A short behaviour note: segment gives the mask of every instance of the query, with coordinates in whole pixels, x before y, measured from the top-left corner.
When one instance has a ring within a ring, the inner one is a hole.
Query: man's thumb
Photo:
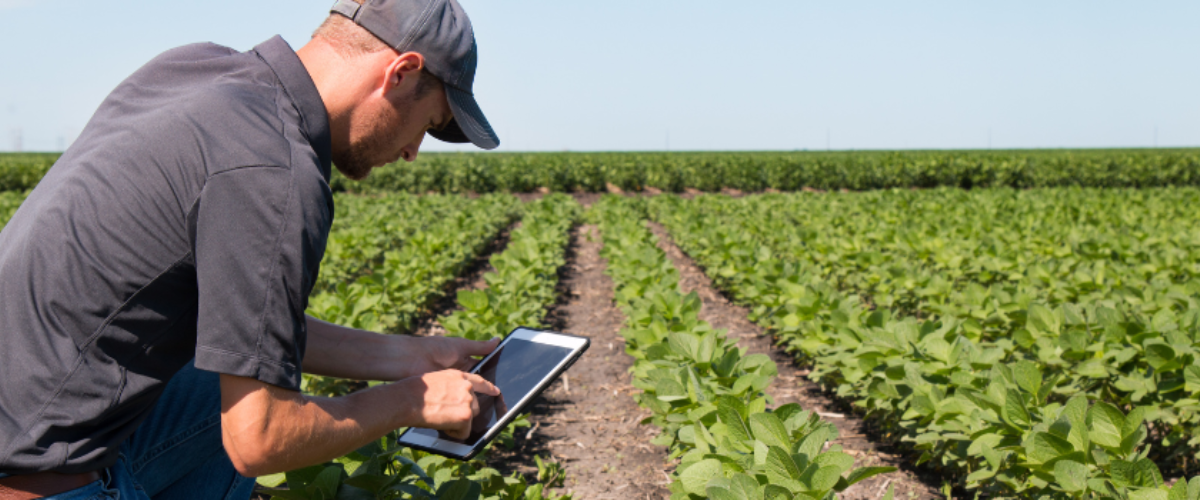
[[[475,342],[473,346],[475,349],[477,355],[485,355],[491,353],[498,345],[501,339],[495,337],[494,340]]]

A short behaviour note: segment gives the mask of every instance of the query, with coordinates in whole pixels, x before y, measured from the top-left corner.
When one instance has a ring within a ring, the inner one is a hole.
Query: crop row
[[[334,189],[423,192],[531,192],[540,188],[564,192],[604,192],[610,183],[628,192],[654,188],[668,192],[680,192],[688,188],[715,192],[727,187],[753,193],[766,190],[797,191],[803,188],[865,190],[899,187],[1037,187],[1058,186],[1137,187],[1177,185],[1200,185],[1200,149],[1157,150],[1077,150],[846,152],[543,153],[425,154],[415,163],[377,169],[363,184],[335,178]]]
[[[403,240],[402,246],[384,251],[381,263],[350,282],[342,282],[324,292],[311,296],[308,312],[316,317],[354,328],[393,333],[409,333],[418,319],[428,315],[430,306],[443,296],[448,286],[519,214],[520,202],[510,195],[488,195],[467,201],[461,210],[448,213],[441,219]]]
[[[396,498],[519,500],[569,500],[570,496],[547,496],[546,486],[562,483],[563,475],[559,465],[537,459],[539,483],[530,484],[517,473],[505,477],[478,458],[468,462],[459,462],[436,455],[398,446],[396,441],[401,429],[368,446],[328,464],[311,467],[266,479],[265,484],[276,487],[286,480],[288,488],[267,491],[275,497],[299,500],[319,500],[335,498],[391,499]],[[556,300],[557,271],[562,265],[570,230],[579,218],[580,208],[574,200],[564,195],[550,196],[524,206],[521,227],[513,232],[506,250],[490,259],[496,271],[486,275],[488,289],[458,292],[458,301],[462,309],[440,319],[452,335],[481,340],[502,336],[518,325],[537,326],[545,315],[546,307]],[[497,442],[512,443],[513,424]]]
[[[558,270],[565,264],[565,249],[570,237],[570,231],[578,222],[583,210],[575,200],[565,194],[553,194],[526,205],[520,226],[514,231],[505,250],[489,260],[495,270],[483,276],[488,287],[479,290],[458,292],[458,302],[462,309],[440,319],[440,323],[447,331],[447,335],[477,340],[487,340],[505,335],[517,326],[540,328],[547,307],[557,299]]]
[[[602,253],[615,284],[615,300],[626,315],[626,350],[635,360],[632,383],[643,392],[636,396],[639,404],[653,412],[647,420],[663,430],[652,443],[670,448],[672,458],[681,458],[670,487],[673,499],[807,499],[836,498],[836,493],[858,481],[893,468],[854,468],[854,458],[836,445],[825,448],[837,435],[837,428],[792,403],[767,412],[769,397],[762,392],[777,373],[774,363],[763,354],[746,355],[725,334],[699,318],[700,299],[694,292],[685,296],[679,289],[679,275],[647,229],[640,200],[607,196],[594,206],[590,214],[601,230],[604,243]]]
[[[649,187],[676,193],[690,188],[714,192],[726,187],[755,192],[770,189],[794,192],[803,188],[866,190],[899,187],[1044,187],[1055,186],[1134,187],[1200,185],[1200,150],[1191,149],[1116,150],[909,151],[796,152],[576,153],[425,153],[414,163],[377,169],[365,183],[352,182],[334,171],[334,190],[402,191],[411,193],[530,192],[543,188],[563,192],[583,191],[602,192],[611,184],[633,192]],[[59,156],[54,154],[0,154],[0,191],[30,189]]]
[[[398,249],[416,234],[468,207],[459,196],[416,196],[403,193],[392,193],[374,197],[365,197],[339,193],[334,195],[337,214],[329,235],[318,281],[314,288],[314,294],[334,290],[338,284],[352,282],[382,263],[385,251]]]
[[[920,459],[944,467],[967,487],[992,495],[1135,497],[1166,495],[1159,470],[1150,457],[1186,466],[1195,437],[1200,377],[1194,268],[1195,233],[1187,229],[1196,193],[1190,190],[1114,191],[1060,190],[1020,192],[1002,190],[965,193],[956,191],[874,193],[850,196],[764,196],[740,200],[707,196],[690,201],[664,196],[651,202],[652,212],[723,289],[754,308],[754,318],[814,366],[813,377],[852,401],[894,439],[903,440],[920,452]]]

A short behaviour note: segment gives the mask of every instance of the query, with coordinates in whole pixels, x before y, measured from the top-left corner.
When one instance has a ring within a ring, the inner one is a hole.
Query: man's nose
[[[402,148],[401,156],[404,161],[409,162],[415,161],[418,155],[420,146],[423,140],[425,134],[423,134],[411,143]]]

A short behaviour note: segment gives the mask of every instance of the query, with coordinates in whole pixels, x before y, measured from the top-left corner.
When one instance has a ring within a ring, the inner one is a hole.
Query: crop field
[[[1004,152],[434,155],[408,169],[388,166],[363,187],[335,192],[337,214],[308,313],[332,322],[393,335],[444,335],[483,340],[502,335],[519,325],[557,329],[594,338],[591,351],[480,457],[465,464],[395,445],[399,431],[331,463],[261,478],[262,495],[288,499],[379,498],[522,499],[645,498],[766,500],[971,497],[1200,500],[1200,293],[1200,153],[1194,150]],[[321,396],[343,395],[375,383],[306,376],[303,390]],[[41,175],[0,190],[0,230]]]
[[[1200,149],[888,151],[858,151],[614,153],[422,153],[414,164],[400,163],[375,170],[365,182],[350,181],[335,172],[331,185],[335,191],[428,193],[555,192],[657,191],[681,193],[691,189],[708,192],[734,189],[742,192],[820,190],[860,190],[941,186],[967,188],[992,187],[1123,187],[1200,186]],[[57,158],[56,154],[0,154],[0,191],[30,189]]]

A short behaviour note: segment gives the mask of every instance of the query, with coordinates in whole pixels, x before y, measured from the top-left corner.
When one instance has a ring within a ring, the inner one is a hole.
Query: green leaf
[[[1122,431],[1124,424],[1124,415],[1114,406],[1105,402],[1098,402],[1088,411],[1087,420],[1090,438],[1093,442],[1105,447],[1115,449],[1121,447]]]
[[[1188,500],[1188,486],[1187,482],[1181,479],[1175,483],[1169,492],[1168,500]]]
[[[1144,487],[1158,487],[1164,483],[1161,473],[1156,464],[1148,458],[1143,458],[1134,463],[1134,468],[1137,473],[1138,484]]]
[[[1028,459],[1037,463],[1045,463],[1070,453],[1074,452],[1073,446],[1066,440],[1052,434],[1044,432],[1035,432],[1026,444],[1026,455]]]
[[[731,486],[730,490],[738,500],[762,500],[762,496],[761,487],[755,478],[747,474],[739,474],[733,475],[730,479]]]
[[[1006,396],[1004,410],[1004,418],[1012,425],[1021,429],[1026,429],[1030,427],[1031,423],[1029,414],[1026,408],[1024,397],[1017,391],[1013,389],[1008,389]]]
[[[864,467],[853,470],[843,481],[839,481],[835,489],[840,492],[852,485],[879,474],[891,473],[898,469],[894,467]]]
[[[1015,381],[1019,387],[1031,394],[1037,395],[1041,387],[1042,379],[1042,374],[1039,367],[1036,363],[1026,360],[1021,360],[1012,365],[1012,370]]]
[[[1185,389],[1189,392],[1200,392],[1200,366],[1190,365],[1184,368]]]
[[[479,500],[482,490],[481,485],[473,481],[466,479],[460,479],[443,484],[437,491],[436,495],[439,500]]]
[[[773,413],[757,413],[750,416],[750,427],[753,433],[754,438],[761,441],[769,446],[778,447],[785,450],[790,449],[791,445],[789,436],[782,422]]]
[[[1135,407],[1124,417],[1124,421],[1121,430],[1122,436],[1129,436],[1133,435],[1138,431],[1145,419],[1146,411],[1146,407]]]
[[[766,466],[766,473],[769,480],[773,483],[780,484],[784,484],[788,482],[796,481],[800,479],[800,472],[791,456],[781,448],[774,446],[770,446],[767,457]]]
[[[1164,343],[1153,343],[1145,346],[1145,359],[1148,364],[1156,370],[1160,370],[1165,366],[1173,362],[1176,356],[1175,350],[1170,346]]]
[[[821,466],[836,466],[840,469],[839,474],[850,470],[854,464],[854,457],[846,453],[831,450],[818,455],[813,462]]]
[[[868,386],[868,392],[873,398],[886,401],[889,400],[898,399],[902,396],[893,385],[881,379],[876,379]]]
[[[1088,398],[1082,395],[1078,395],[1071,398],[1064,407],[1062,413],[1070,423],[1073,429],[1077,427],[1082,428],[1086,427],[1086,420],[1088,405]]]
[[[718,417],[728,430],[730,438],[736,441],[746,441],[751,439],[750,430],[738,410],[738,406],[741,405],[741,402],[729,396],[722,396],[718,401]]]
[[[473,291],[465,290],[461,290],[457,292],[457,301],[466,309],[475,312],[481,312],[487,310],[488,306],[488,298],[487,293],[483,290],[477,290]]]
[[[793,500],[794,496],[790,490],[782,486],[774,484],[767,484],[764,488],[764,500]]]
[[[832,489],[838,482],[841,477],[841,469],[836,464],[817,468],[808,481],[808,486],[811,491],[822,492]]]
[[[265,487],[272,488],[282,485],[286,480],[286,473],[277,473],[272,475],[261,476],[256,479],[257,483]]]
[[[1001,465],[1002,459],[1001,455],[991,446],[984,441],[980,446],[981,453],[984,457],[990,467],[999,471]]]
[[[689,466],[681,472],[679,476],[680,480],[683,484],[685,491],[692,494],[701,495],[705,494],[708,482],[721,474],[722,468],[720,461],[713,459],[704,459]]]
[[[343,470],[341,466],[330,466],[321,471],[312,482],[307,485],[306,490],[311,498],[315,500],[332,500],[336,497],[337,491],[341,481]]]
[[[1163,483],[1161,475],[1156,465],[1148,459],[1144,458],[1134,462],[1130,462],[1122,460],[1113,460],[1110,465],[1110,475],[1114,484],[1120,487],[1157,487]]]
[[[1129,492],[1129,500],[1168,500],[1168,492],[1158,489],[1144,489],[1142,490],[1134,490]]]
[[[1054,470],[1054,476],[1059,485],[1066,491],[1074,493],[1086,491],[1087,487],[1088,473],[1087,467],[1081,463],[1069,460],[1061,460],[1055,463]]]
[[[669,344],[674,351],[679,354],[688,358],[695,359],[699,347],[700,341],[697,335],[685,332],[670,332],[668,336]]]
[[[1061,322],[1057,314],[1046,307],[1039,304],[1031,304],[1028,310],[1028,318],[1027,327],[1033,330],[1036,330],[1043,334],[1058,335],[1060,331]]]

